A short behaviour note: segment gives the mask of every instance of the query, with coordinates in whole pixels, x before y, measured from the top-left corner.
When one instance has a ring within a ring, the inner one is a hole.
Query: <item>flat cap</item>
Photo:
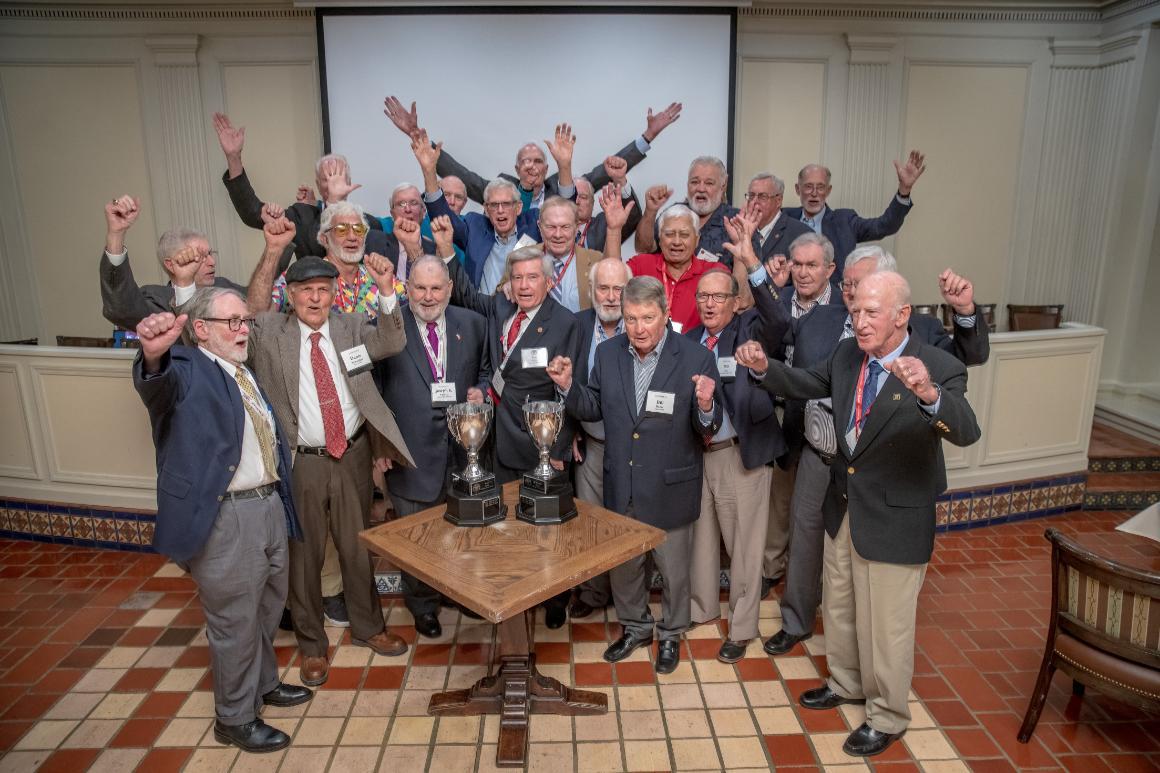
[[[317,257],[304,257],[295,261],[285,273],[286,283],[296,283],[318,278],[332,279],[339,276],[338,268],[328,261]]]

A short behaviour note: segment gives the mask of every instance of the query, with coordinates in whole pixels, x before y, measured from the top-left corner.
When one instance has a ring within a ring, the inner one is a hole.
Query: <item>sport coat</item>
[[[446,408],[432,405],[430,389],[434,379],[423,342],[426,336],[426,325],[417,321],[409,305],[402,312],[407,341],[403,351],[382,361],[380,370],[383,397],[394,413],[401,433],[416,462],[415,468],[394,467],[387,472],[388,487],[392,493],[417,502],[434,502],[444,490],[449,460],[461,469],[466,463],[466,452],[450,438],[446,418]],[[455,383],[457,401],[466,402],[468,389],[474,387],[486,392],[490,373],[490,363],[485,339],[487,324],[485,318],[467,309],[448,307],[445,312],[446,381]]]
[[[822,221],[822,233],[833,243],[837,269],[831,277],[831,284],[839,285],[846,256],[861,242],[876,241],[897,233],[913,206],[913,201],[910,205],[900,203],[894,194],[882,216],[874,218],[864,218],[852,209],[832,209],[827,206]],[[796,220],[802,220],[802,207],[783,208],[783,213]]]
[[[742,373],[740,378],[716,376],[722,388],[725,409],[739,440],[742,461],[746,469],[754,469],[772,462],[786,451],[786,444],[775,413],[773,395],[755,385]],[[776,338],[784,336],[785,324],[764,331],[757,328],[763,327],[763,320],[755,308],[734,317],[720,332],[716,347],[719,357],[732,357],[739,345],[750,340],[762,341],[765,335]],[[685,334],[688,339],[700,347],[705,325],[698,325]]]
[[[262,312],[251,327],[248,361],[266,393],[281,430],[290,442],[297,444],[299,399],[300,349],[304,344],[296,315],[277,312]],[[381,314],[374,322],[363,314],[346,314],[332,311],[329,316],[329,331],[334,347],[339,353],[360,344],[365,345],[371,360],[377,361],[398,353],[404,348],[406,341],[400,309],[398,305],[392,314]],[[370,427],[373,453],[376,458],[387,457],[399,464],[411,467],[415,464],[393,416],[375,385],[371,371],[364,371],[353,376],[346,374],[340,359],[340,374],[346,381],[358,409]]]
[[[587,384],[574,377],[565,401],[569,414],[582,421],[604,420],[605,438],[603,473],[603,506],[668,531],[694,522],[700,513],[704,444],[721,428],[723,397],[718,379],[711,423],[707,428],[701,424],[692,375],[700,374],[719,379],[714,358],[706,348],[669,330],[648,389],[675,395],[672,415],[637,411],[633,359],[627,335],[621,334],[597,345],[596,360]]]
[[[396,233],[376,230],[366,232],[365,251],[368,254],[373,252],[382,255],[390,260],[397,273],[400,244]],[[437,249],[432,239],[421,235],[421,244],[424,254],[434,255]],[[418,258],[408,257],[408,265]]]
[[[503,327],[519,308],[501,293],[491,295],[478,292],[465,278],[463,267],[452,259],[448,264],[453,280],[452,303],[482,314],[487,319],[486,344],[492,372],[499,372],[504,384],[502,396],[495,410],[495,439],[497,460],[510,469],[529,470],[538,464],[538,452],[527,430],[522,407],[526,400],[559,400],[556,388],[545,368],[522,368],[521,349],[547,348],[548,361],[559,355],[577,361],[580,333],[576,318],[570,311],[547,296],[533,319],[527,323],[507,362],[503,361]],[[551,458],[564,461],[571,460],[570,444],[575,430],[574,421],[566,420],[551,451]]]
[[[790,397],[804,399],[831,397],[839,458],[831,466],[831,480],[822,509],[827,534],[834,538],[848,510],[852,543],[860,556],[867,560],[901,564],[923,564],[930,560],[934,542],[936,498],[947,486],[940,441],[945,440],[964,447],[977,441],[981,433],[972,409],[965,397],[967,377],[966,366],[945,352],[910,337],[902,355],[920,358],[929,370],[932,382],[941,387],[940,407],[932,417],[919,407],[917,397],[890,373],[872,405],[855,449],[848,448],[845,436],[854,403],[854,392],[865,356],[852,338],[840,342],[831,358],[810,368],[790,368],[773,360],[761,385]]]
[[[127,330],[132,330],[146,317],[154,313],[176,311],[173,304],[175,295],[172,284],[139,286],[135,281],[128,257],[119,266],[114,266],[102,250],[99,269],[102,304],[102,315],[113,324]],[[220,276],[215,278],[214,286],[239,290],[244,296],[246,288]]]
[[[452,175],[459,177],[464,182],[468,198],[480,204],[484,204],[483,195],[489,180],[466,168],[444,149],[436,163],[436,172],[441,177]],[[610,181],[602,162],[583,175],[592,184],[594,191],[598,193]],[[627,161],[629,171],[645,158],[645,154],[639,152],[635,139],[615,154]],[[546,177],[544,185],[544,200],[559,194],[558,172]],[[520,187],[519,178],[508,173],[500,173],[498,177],[507,180]]]
[[[175,344],[162,358],[159,373],[146,375],[141,351],[133,363],[133,383],[148,410],[156,452],[158,506],[153,541],[154,549],[182,564],[200,553],[218,516],[221,503],[241,458],[245,411],[237,383],[216,362],[194,348]],[[277,489],[286,513],[288,538],[302,539],[291,493],[291,455],[284,435],[276,425]]]
[[[585,310],[591,308],[592,304],[590,285],[588,278],[589,272],[592,266],[603,258],[602,253],[578,245],[573,260],[575,267],[580,310]],[[544,244],[541,242],[536,245],[539,249],[544,250]],[[505,271],[505,282],[508,276]]]
[[[448,216],[452,221],[454,237],[454,243],[464,250],[466,275],[470,280],[472,287],[479,288],[485,263],[495,244],[496,232],[489,219],[482,214],[469,212],[461,216],[455,213],[447,203],[441,192],[435,200],[427,202],[429,215],[433,218],[443,215]],[[526,235],[538,242],[542,241],[538,225],[539,209],[532,208],[521,212],[516,221],[516,238]],[[456,288],[461,282],[456,279]]]
[[[587,228],[581,227],[583,235],[583,246],[602,254],[606,245],[607,231],[607,223],[605,214],[601,211],[592,217]],[[633,202],[633,207],[628,213],[627,220],[621,234],[626,237],[634,233],[641,219],[641,206],[634,189],[630,193],[629,200]],[[599,195],[601,189],[595,189],[594,195]]]
[[[596,312],[594,308],[585,308],[575,315],[577,321],[579,337],[578,356],[578,363],[574,365],[574,377],[580,380],[583,384],[588,384],[588,371],[587,364],[595,336]]]
[[[785,255],[789,260],[789,246],[799,236],[812,231],[810,227],[800,221],[800,214],[797,218],[789,216],[783,209],[764,244],[760,242],[760,233],[755,232],[753,239],[753,245],[759,260],[763,263],[777,254]]]

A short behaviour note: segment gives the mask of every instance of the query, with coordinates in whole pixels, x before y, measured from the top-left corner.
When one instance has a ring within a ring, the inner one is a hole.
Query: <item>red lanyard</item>
[[[866,374],[869,360],[868,355],[865,355],[860,370],[855,393],[855,418],[854,429],[856,439],[860,434],[861,426],[864,422],[872,406],[873,401],[866,406],[864,414],[862,410],[863,406],[863,393]]]
[[[582,228],[577,232],[576,244],[586,246],[586,235],[590,225],[591,225],[591,219],[584,224]]]
[[[681,276],[675,279],[671,277],[662,258],[661,271],[661,277],[667,305],[671,315],[673,306],[673,297],[675,293],[675,288],[682,277],[692,268],[692,263]]]
[[[576,252],[576,246],[574,245],[567,259],[557,274],[553,278],[550,288],[558,286],[564,277]]]

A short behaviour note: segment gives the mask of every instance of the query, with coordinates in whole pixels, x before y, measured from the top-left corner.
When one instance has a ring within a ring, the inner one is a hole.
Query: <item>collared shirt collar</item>
[[[212,352],[203,346],[199,345],[198,348],[205,356],[218,363],[226,373],[232,377],[236,377],[236,373],[238,366]]]
[[[882,358],[874,357],[870,357],[870,362],[878,362],[884,371],[888,371],[891,363],[900,356],[908,343],[910,337],[908,333],[903,339],[900,345]]]
[[[800,302],[796,288],[792,297],[792,303],[798,312],[797,316],[803,315],[816,306],[828,304],[832,296],[833,287],[827,279],[825,288],[821,294],[813,301]]]
[[[311,334],[318,332],[322,334],[322,338],[325,339],[333,345],[329,332],[329,320],[325,321],[321,327],[316,331],[301,321],[297,320],[303,340],[308,340]]]
[[[761,237],[760,242],[763,244],[769,237],[773,229],[782,215],[780,208],[771,221],[764,227],[758,231]]]
[[[630,340],[628,346],[631,354],[637,362],[642,363],[649,359],[658,359],[661,353],[669,335],[669,329],[666,325],[662,333],[662,336],[654,349],[648,354],[643,357],[640,356],[632,345]]]

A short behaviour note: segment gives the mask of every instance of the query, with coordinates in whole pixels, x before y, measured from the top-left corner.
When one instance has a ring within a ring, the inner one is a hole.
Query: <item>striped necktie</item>
[[[235,369],[235,378],[243,397],[243,405],[252,423],[259,443],[261,456],[267,475],[277,478],[277,462],[275,456],[275,450],[276,440],[267,415],[260,407],[265,405],[264,399],[260,396],[256,386],[246,370],[240,366]]]

